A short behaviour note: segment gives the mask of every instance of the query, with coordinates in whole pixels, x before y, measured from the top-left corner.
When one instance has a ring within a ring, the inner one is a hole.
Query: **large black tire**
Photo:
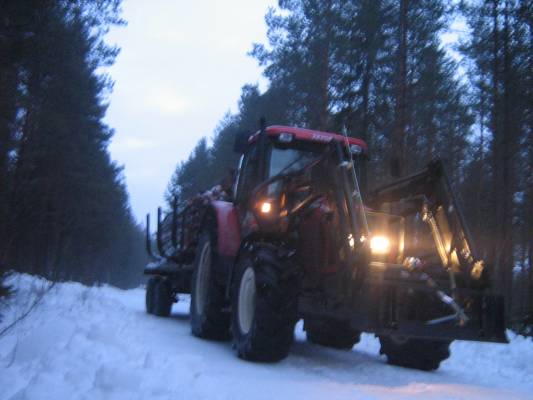
[[[441,362],[450,356],[450,352],[449,348],[451,341],[432,340],[426,339],[400,338],[385,336],[380,336],[380,341],[381,345],[380,354],[385,354],[389,364],[427,371],[435,370],[439,368]]]
[[[154,287],[157,282],[158,278],[156,277],[150,277],[146,285],[146,296],[145,301],[146,307],[146,311],[149,315],[154,313],[153,305],[154,291]]]
[[[360,332],[351,329],[349,322],[330,319],[306,318],[304,322],[307,340],[313,343],[328,347],[345,350],[350,350],[360,339]]]
[[[190,310],[191,322],[191,330],[194,336],[208,339],[223,340],[229,339],[229,328],[230,322],[229,314],[223,310],[225,305],[225,298],[224,287],[217,282],[215,267],[218,261],[218,257],[215,246],[215,240],[208,231],[204,231],[200,236],[196,252],[194,263],[194,269],[192,277]]]
[[[275,255],[267,250],[261,250],[253,254],[247,253],[240,256],[237,264],[231,289],[232,309],[232,323],[233,343],[239,357],[246,360],[265,362],[275,362],[287,357],[294,337],[294,327],[296,320],[296,292],[293,280],[283,276],[284,269],[282,264],[277,261]]]
[[[163,317],[168,317],[170,314],[172,305],[174,301],[172,291],[170,283],[166,279],[160,278],[154,280],[153,288],[152,307],[153,314]]]

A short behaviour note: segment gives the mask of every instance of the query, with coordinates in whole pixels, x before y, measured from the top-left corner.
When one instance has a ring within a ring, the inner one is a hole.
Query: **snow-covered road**
[[[329,349],[307,343],[300,323],[296,331],[296,342],[289,358],[277,364],[257,364],[241,361],[234,355],[230,344],[204,341],[191,336],[188,318],[188,302],[184,300],[174,307],[172,317],[166,319],[148,315],[144,311],[144,291],[140,289],[124,291],[109,287],[89,288],[76,283],[56,284],[29,317],[0,339],[0,399],[266,399],[429,399],[522,399],[533,398],[533,341],[513,336],[510,345],[457,342],[452,345],[452,356],[435,372],[420,372],[387,365],[379,353],[379,343],[372,335],[363,335],[362,340],[350,353]],[[45,282],[18,274],[12,279],[18,291],[6,313],[0,330],[24,311]]]

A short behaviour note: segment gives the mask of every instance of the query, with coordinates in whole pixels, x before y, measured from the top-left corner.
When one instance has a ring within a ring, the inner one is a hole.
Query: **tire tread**
[[[450,352],[449,348],[451,341],[446,341],[423,339],[408,339],[404,344],[399,344],[387,336],[380,336],[380,341],[381,345],[380,354],[385,354],[389,364],[427,371],[435,370],[439,368],[441,362],[450,356]]]

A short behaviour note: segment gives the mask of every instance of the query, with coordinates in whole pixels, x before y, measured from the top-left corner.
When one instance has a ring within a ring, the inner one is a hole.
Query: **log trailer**
[[[368,150],[364,141],[344,135],[285,126],[268,126],[263,123],[257,133],[237,135],[234,148],[242,154],[232,189],[217,187],[180,204],[175,200],[171,211],[164,216],[159,208],[155,241],[150,233],[150,215],[147,216],[146,248],[153,261],[144,270],[150,276],[146,292],[147,313],[168,316],[180,293],[191,293],[190,320],[192,333],[197,337],[222,340],[231,338],[239,358],[257,361],[279,361],[289,354],[296,321],[303,319],[307,340],[320,345],[349,350],[359,341],[361,332],[375,333],[381,343],[381,352],[391,364],[432,371],[449,355],[450,342],[456,339],[506,343],[503,299],[491,290],[490,269],[475,252],[460,206],[440,160],[433,160],[424,170],[366,193],[359,186],[359,171]],[[154,240],[158,253],[152,250]]]

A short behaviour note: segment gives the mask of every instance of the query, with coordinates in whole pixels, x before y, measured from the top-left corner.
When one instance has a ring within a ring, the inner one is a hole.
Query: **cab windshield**
[[[317,157],[317,153],[310,151],[291,148],[281,148],[273,147],[271,153],[268,177],[272,177],[281,173],[285,174],[300,170],[307,165]]]
[[[292,148],[272,146],[268,171],[268,179],[279,174],[287,174],[301,170],[317,158],[323,150],[323,146],[315,146],[311,147],[302,147]],[[352,198],[350,201],[355,209],[355,217],[360,230],[360,235],[368,236],[368,224],[366,220],[365,208],[363,204],[357,177],[359,163],[356,158],[354,161],[354,169],[347,174],[346,184],[348,185],[347,190],[344,195],[349,193]],[[338,172],[324,169],[324,164],[313,168],[309,173],[317,192],[322,192],[326,193],[332,189],[334,184],[333,174]],[[269,186],[268,191],[270,195],[280,189],[280,181]]]

